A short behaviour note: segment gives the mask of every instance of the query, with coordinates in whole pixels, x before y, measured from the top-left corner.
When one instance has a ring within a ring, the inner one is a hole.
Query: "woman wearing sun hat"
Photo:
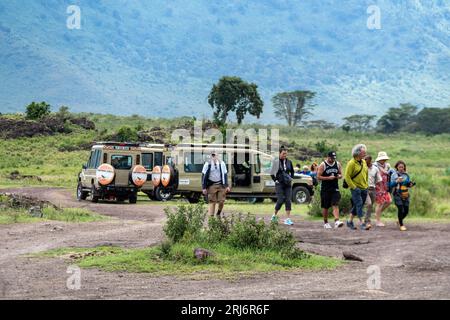
[[[382,212],[388,208],[392,201],[391,196],[389,192],[389,172],[391,169],[390,164],[386,162],[391,158],[389,158],[386,152],[380,151],[375,161],[377,163],[373,164],[378,168],[383,182],[376,185],[376,227],[384,227],[385,225],[381,222],[381,218]]]

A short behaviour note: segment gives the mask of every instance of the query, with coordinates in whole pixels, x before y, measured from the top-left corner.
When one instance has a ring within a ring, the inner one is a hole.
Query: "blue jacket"
[[[202,172],[202,188],[203,190],[207,189],[210,185],[209,176],[211,168],[211,162],[207,161],[204,165]],[[228,178],[226,164],[222,161],[220,161],[220,171],[222,179],[222,186],[227,187],[228,187]]]

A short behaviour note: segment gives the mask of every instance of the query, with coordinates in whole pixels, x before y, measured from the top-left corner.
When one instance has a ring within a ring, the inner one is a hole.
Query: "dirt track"
[[[367,232],[344,229],[328,231],[322,229],[320,223],[293,219],[296,223],[292,228],[300,242],[300,247],[307,251],[341,258],[343,250],[359,255],[365,262],[350,262],[336,271],[281,273],[262,275],[235,281],[219,280],[190,280],[167,277],[156,277],[146,274],[108,273],[93,269],[82,269],[81,290],[69,290],[66,286],[68,264],[60,259],[27,258],[22,255],[62,247],[89,247],[101,245],[119,245],[125,247],[141,247],[156,244],[163,238],[162,229],[164,214],[162,205],[132,205],[124,204],[77,202],[70,191],[53,188],[24,188],[1,191],[28,194],[65,207],[85,207],[93,211],[116,218],[109,221],[73,224],[59,222],[7,225],[0,225],[0,299],[225,299],[441,299],[450,299],[450,224],[427,223],[420,225],[409,224],[410,230],[401,234],[394,225]],[[368,290],[367,283],[368,276],[367,268],[372,265],[379,266],[381,273],[381,290]]]

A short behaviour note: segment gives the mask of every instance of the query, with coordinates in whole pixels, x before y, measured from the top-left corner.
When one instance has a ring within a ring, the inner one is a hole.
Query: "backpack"
[[[391,178],[393,174],[394,172],[395,174],[395,170],[394,169],[390,169],[387,176],[387,184],[388,192],[391,193],[392,193],[395,188],[396,187],[391,187],[391,185],[390,184],[392,179]]]

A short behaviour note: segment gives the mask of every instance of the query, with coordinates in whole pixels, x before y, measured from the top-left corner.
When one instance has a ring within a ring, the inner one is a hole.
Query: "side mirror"
[[[87,164],[83,164],[82,167],[83,170],[86,170],[87,168]]]

